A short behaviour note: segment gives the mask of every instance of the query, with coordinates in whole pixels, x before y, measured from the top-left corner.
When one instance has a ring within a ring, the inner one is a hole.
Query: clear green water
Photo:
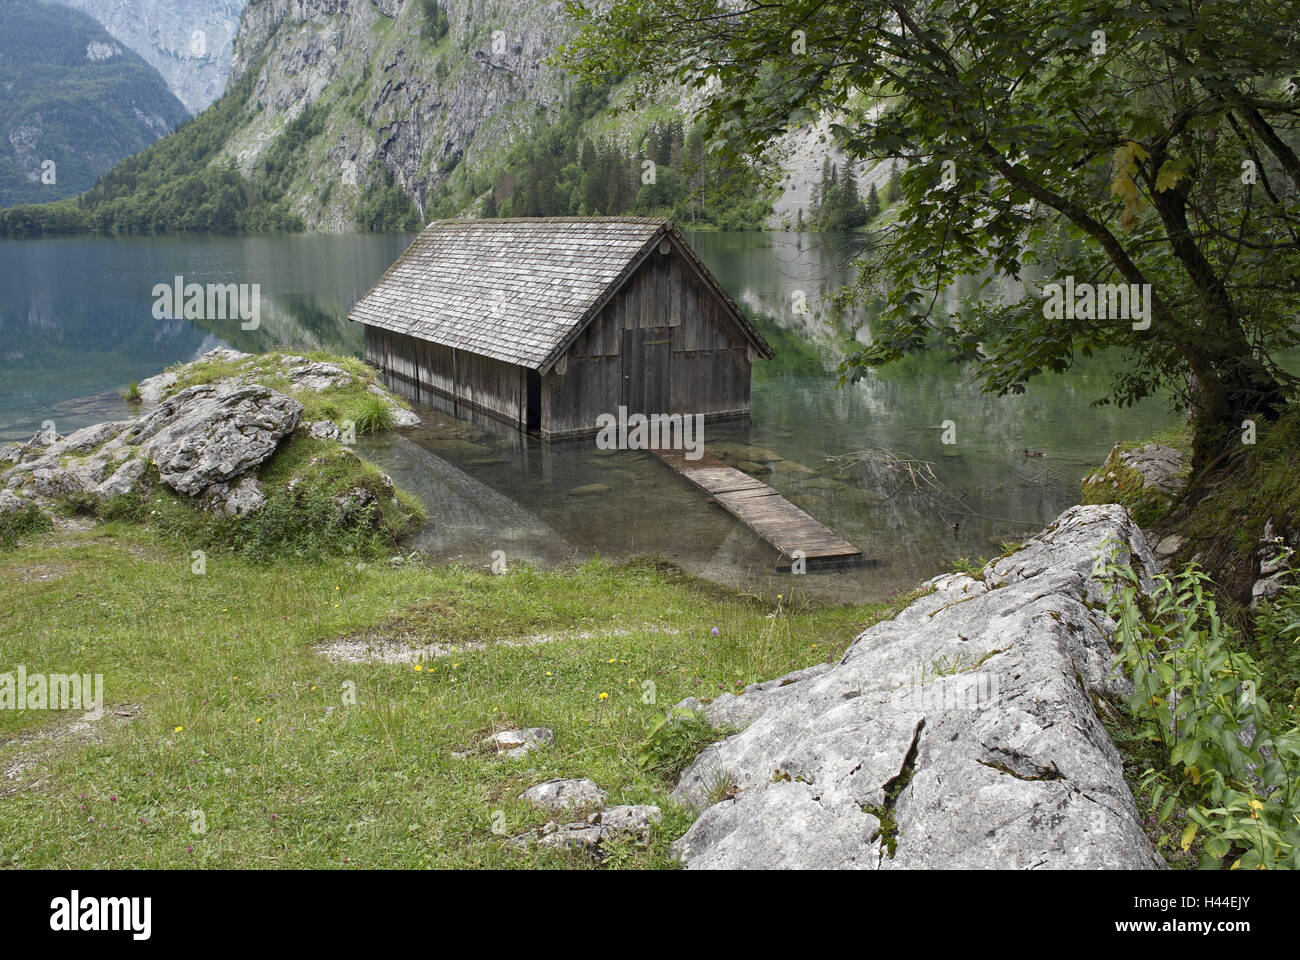
[[[837,389],[837,365],[851,345],[852,322],[833,323],[818,306],[818,299],[851,277],[846,240],[794,234],[695,234],[691,242],[736,300],[749,310],[778,353],[775,362],[755,364],[751,424],[708,430],[708,439],[756,445],[783,457],[766,481],[880,563],[872,568],[795,576],[774,573],[772,550],[653,458],[631,453],[599,454],[591,442],[547,447],[496,427],[425,410],[427,423],[400,438],[365,444],[365,450],[429,503],[432,520],[413,543],[441,557],[488,565],[497,549],[510,561],[548,562],[595,554],[617,559],[640,554],[662,555],[701,575],[765,592],[862,599],[880,598],[948,568],[955,557],[987,557],[1042,527],[1078,498],[1078,478],[1119,439],[1137,439],[1173,423],[1173,415],[1157,402],[1126,410],[1090,406],[1108,383],[1113,366],[1101,357],[1063,377],[1043,377],[1024,396],[983,396],[966,371],[925,355]],[[0,439],[24,439],[50,418],[61,432],[132,412],[116,393],[121,387],[221,344],[253,351],[277,347],[361,353],[360,331],[344,319],[347,311],[410,241],[409,235],[332,236],[0,241]],[[260,283],[263,326],[252,332],[231,321],[154,320],[152,288],[178,274],[201,283]],[[878,462],[848,465],[827,460],[875,449],[933,464],[934,487]],[[804,290],[812,311],[798,316],[790,306],[795,291]],[[937,425],[952,419],[958,443],[945,446]],[[610,489],[586,496],[571,492],[593,483]],[[1026,447],[1045,456],[1026,459]]]

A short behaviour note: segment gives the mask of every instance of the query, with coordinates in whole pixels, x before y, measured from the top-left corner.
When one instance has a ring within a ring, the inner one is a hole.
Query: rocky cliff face
[[[168,132],[185,118],[184,106],[170,93],[160,75],[88,16],[59,6],[41,3],[0,3],[0,207],[57,200],[83,191],[119,161],[140,150]]]
[[[542,62],[567,35],[560,3],[519,0],[446,0],[440,5],[422,0],[252,0],[245,10],[235,46],[230,83],[252,72],[251,119],[231,140],[224,151],[247,176],[293,118],[310,109],[314,118],[308,161],[288,190],[292,207],[312,229],[350,229],[365,198],[391,178],[423,211],[428,194],[462,163],[486,165],[501,157],[512,138],[528,132],[539,117],[558,109],[568,80],[561,71]],[[446,16],[445,35],[440,35],[435,15],[439,7]]]
[[[140,56],[160,73],[173,93],[191,113],[198,113],[222,94],[230,68],[232,47],[245,0],[56,0],[95,18],[111,34]]]
[[[269,196],[283,197],[308,229],[341,231],[379,224],[390,226],[428,218],[429,203],[437,196],[439,213],[476,213],[511,144],[557,118],[572,80],[561,69],[546,62],[572,31],[559,0],[62,0],[96,15],[122,39],[155,62],[192,110],[204,106],[223,80],[235,123],[221,128],[219,161],[229,160],[250,181],[272,181]],[[685,118],[694,107],[685,93],[626,112],[602,111],[591,124],[592,135],[633,150],[650,121],[635,119],[641,110],[661,120],[666,112]],[[815,132],[790,138],[801,148],[788,150],[785,213],[793,223],[821,163],[824,140]],[[197,56],[191,44],[195,31],[202,31],[206,59]]]

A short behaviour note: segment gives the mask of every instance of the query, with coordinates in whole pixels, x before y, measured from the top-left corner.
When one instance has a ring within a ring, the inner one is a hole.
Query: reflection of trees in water
[[[363,352],[364,341],[362,328],[347,321],[345,307],[334,298],[303,294],[267,296],[264,292],[261,299],[260,325],[254,330],[244,330],[240,319],[190,321],[197,327],[210,331],[235,349],[255,353],[281,348],[303,351],[318,349],[342,354],[359,355]]]
[[[206,346],[217,346],[214,338],[185,321],[157,321],[136,302],[103,291],[95,300],[93,309],[87,309],[86,292],[51,278],[34,278],[9,286],[6,271],[0,271],[0,288],[8,291],[0,304],[0,436],[25,438],[45,419],[55,419],[61,433],[95,421],[97,407],[85,410],[70,400],[116,390]]]
[[[358,355],[362,350],[362,330],[346,321],[346,310],[374,282],[410,242],[410,236],[369,234],[220,237],[76,238],[11,242],[0,262],[0,406],[0,424],[26,424],[59,413],[60,428],[94,422],[71,400],[109,393],[224,343],[252,352],[277,347],[295,350],[321,349]],[[259,330],[243,331],[239,319],[202,321],[154,318],[152,289],[181,275],[187,283],[259,283],[262,297]]]
[[[1139,439],[1173,420],[1158,402],[1127,410],[1090,405],[1106,391],[1117,364],[1102,354],[1064,375],[1038,377],[1026,395],[999,397],[983,393],[969,370],[938,353],[921,353],[881,369],[865,371],[860,380],[836,390],[839,363],[853,348],[858,326],[869,331],[875,305],[865,302],[836,318],[828,304],[833,292],[856,277],[850,260],[863,239],[767,233],[761,239],[710,234],[692,237],[706,262],[749,313],[777,352],[776,360],[754,366],[751,440],[813,470],[816,476],[776,469],[769,482],[818,519],[868,552],[924,573],[936,569],[936,558],[995,555],[1000,540],[1023,540],[1079,498],[1079,478],[1120,439]],[[885,460],[866,458],[836,466],[825,459],[872,449],[933,464],[934,485],[914,485]],[[979,278],[971,278],[952,289],[943,306],[956,312],[963,297],[979,292]],[[957,444],[942,445],[940,424],[954,421]],[[793,291],[803,291],[810,310],[802,315],[792,310]],[[1047,458],[1025,459],[1024,448],[1047,450]]]

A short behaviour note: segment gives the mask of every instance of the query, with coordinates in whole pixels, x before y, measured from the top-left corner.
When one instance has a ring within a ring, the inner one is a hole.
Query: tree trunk
[[[1193,370],[1188,387],[1195,386],[1196,392],[1191,398],[1190,410],[1193,433],[1192,475],[1196,478],[1211,470],[1240,438],[1244,420],[1275,420],[1285,406],[1285,390],[1251,353],[1241,355],[1220,355],[1212,357],[1208,367]]]
[[[1229,291],[1193,238],[1186,219],[1185,198],[1178,189],[1152,192],[1153,202],[1176,256],[1201,298],[1201,315],[1195,343],[1189,343],[1184,350],[1190,369],[1189,388],[1194,384],[1198,392],[1190,399],[1194,409],[1192,474],[1194,481],[1218,463],[1246,419],[1274,420],[1282,411],[1286,401],[1286,391],[1255,354],[1240,323]]]

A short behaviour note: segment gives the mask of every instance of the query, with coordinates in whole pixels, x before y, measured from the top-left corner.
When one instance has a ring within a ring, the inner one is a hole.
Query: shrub
[[[1163,823],[1181,799],[1187,806],[1188,821],[1180,839],[1186,851],[1201,833],[1203,867],[1217,867],[1229,860],[1232,868],[1294,868],[1300,865],[1300,727],[1291,711],[1274,712],[1261,692],[1264,685],[1258,665],[1248,654],[1233,650],[1234,635],[1220,617],[1205,574],[1192,564],[1173,577],[1158,575],[1148,596],[1131,566],[1110,564],[1104,570],[1113,585],[1106,612],[1116,620],[1116,667],[1132,680],[1134,692],[1127,707],[1140,725],[1139,736],[1158,745],[1164,769],[1149,768],[1141,778]]]
[[[424,22],[420,30],[421,37],[436,42],[446,36],[449,31],[449,22],[446,13],[436,0],[421,0],[420,4]]]

